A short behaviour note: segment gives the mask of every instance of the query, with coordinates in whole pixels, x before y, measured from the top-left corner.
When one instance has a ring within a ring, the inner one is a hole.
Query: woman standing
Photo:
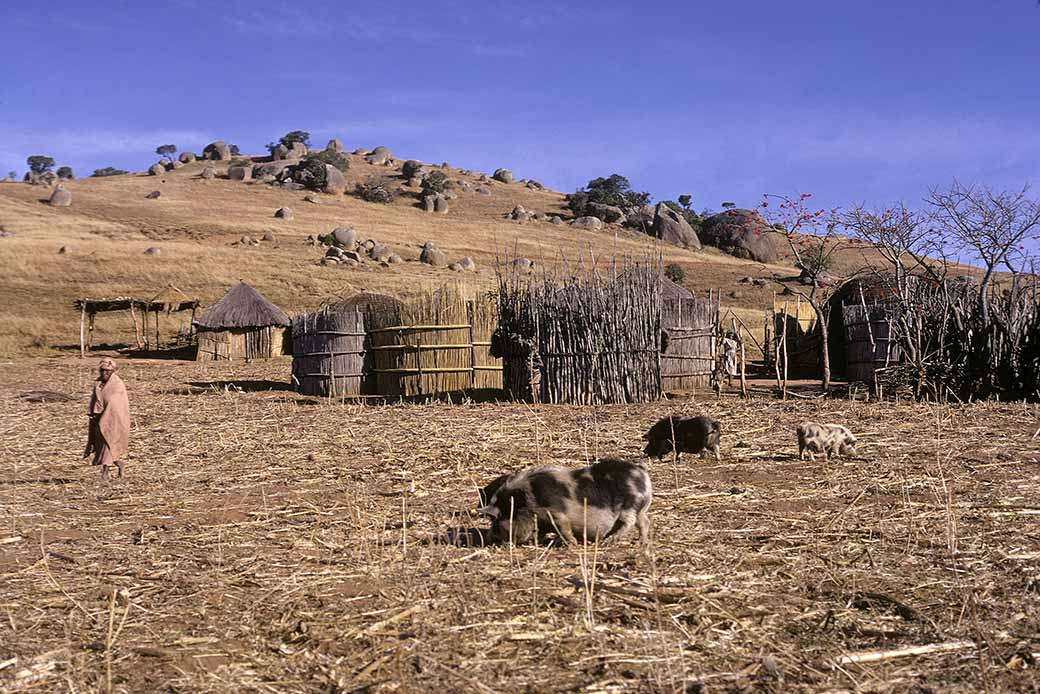
[[[83,455],[84,459],[94,454],[92,465],[101,465],[101,481],[109,481],[110,467],[115,466],[118,470],[118,478],[123,476],[124,460],[127,454],[130,425],[128,397],[124,382],[116,373],[117,367],[113,359],[105,358],[98,364],[99,375],[93,389],[88,413],[89,417],[88,441]]]

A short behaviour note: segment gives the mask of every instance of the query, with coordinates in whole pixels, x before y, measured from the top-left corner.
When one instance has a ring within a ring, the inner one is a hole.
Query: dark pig
[[[673,416],[664,418],[655,423],[642,438],[648,441],[643,453],[649,457],[661,458],[674,450],[679,454],[683,452],[705,455],[709,451],[714,454],[716,461],[720,461],[720,446],[721,428],[719,422],[705,415],[693,417],[681,417]]]
[[[647,471],[641,465],[617,459],[604,459],[588,467],[571,469],[555,466],[544,466],[523,471],[508,477],[480,511],[492,519],[492,539],[499,542],[511,541],[515,544],[530,542],[538,537],[540,533],[555,532],[565,543],[572,544],[580,539],[605,543],[622,538],[635,527],[639,532],[640,542],[646,543],[649,537],[650,521],[648,512],[652,499],[652,485]]]

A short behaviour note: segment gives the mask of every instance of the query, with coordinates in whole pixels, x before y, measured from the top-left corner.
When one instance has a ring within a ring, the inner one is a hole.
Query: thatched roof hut
[[[284,354],[283,342],[285,330],[290,324],[290,319],[282,310],[268,301],[258,291],[241,281],[229,290],[222,299],[211,307],[195,321],[199,342],[197,360],[263,359]]]

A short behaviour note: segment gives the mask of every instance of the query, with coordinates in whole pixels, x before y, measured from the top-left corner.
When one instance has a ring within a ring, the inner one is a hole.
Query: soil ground
[[[127,477],[105,486],[81,458],[93,363],[66,356],[1,362],[0,487],[0,690],[12,692],[683,692],[1036,692],[1040,686],[1040,411],[1036,406],[997,404],[955,406],[762,397],[704,396],[637,406],[553,407],[500,403],[360,405],[299,397],[285,388],[288,360],[236,365],[121,359],[131,398],[133,428]],[[476,489],[498,473],[543,463],[577,466],[604,455],[640,456],[640,435],[656,418],[672,412],[711,414],[723,421],[723,460],[648,461],[655,490],[652,544],[625,542],[609,547],[484,547],[479,544]],[[845,422],[861,439],[857,458],[798,460],[792,428],[801,420]]]

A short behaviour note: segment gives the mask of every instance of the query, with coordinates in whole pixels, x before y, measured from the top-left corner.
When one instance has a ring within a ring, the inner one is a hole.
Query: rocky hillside
[[[291,152],[276,152],[280,160],[235,158],[225,151],[217,152],[218,160],[195,160],[193,155],[145,173],[64,181],[64,205],[48,204],[55,187],[11,182],[0,183],[0,253],[6,261],[0,285],[1,350],[8,352],[78,343],[78,317],[70,306],[75,297],[151,296],[170,284],[208,303],[218,299],[231,283],[244,279],[290,313],[308,309],[331,297],[366,290],[405,296],[418,289],[461,277],[477,285],[492,285],[497,261],[521,256],[544,266],[593,254],[601,264],[613,257],[641,258],[656,252],[685,271],[685,284],[695,290],[722,289],[725,302],[759,324],[777,286],[770,281],[750,282],[746,278],[790,277],[795,271],[782,255],[766,263],[732,256],[708,245],[698,250],[665,243],[639,231],[589,218],[572,220],[563,194],[503,171],[485,174],[442,164],[411,162],[380,148],[341,154],[350,164],[344,175],[336,171],[327,193],[304,189],[283,173],[300,162]],[[336,230],[352,236],[351,254],[325,259],[326,247],[315,240]],[[367,202],[354,193],[358,184],[386,188],[394,197],[390,203]],[[98,340],[125,338],[125,327],[105,316],[99,323]],[[440,194],[424,195],[423,176],[442,174],[446,185]]]

